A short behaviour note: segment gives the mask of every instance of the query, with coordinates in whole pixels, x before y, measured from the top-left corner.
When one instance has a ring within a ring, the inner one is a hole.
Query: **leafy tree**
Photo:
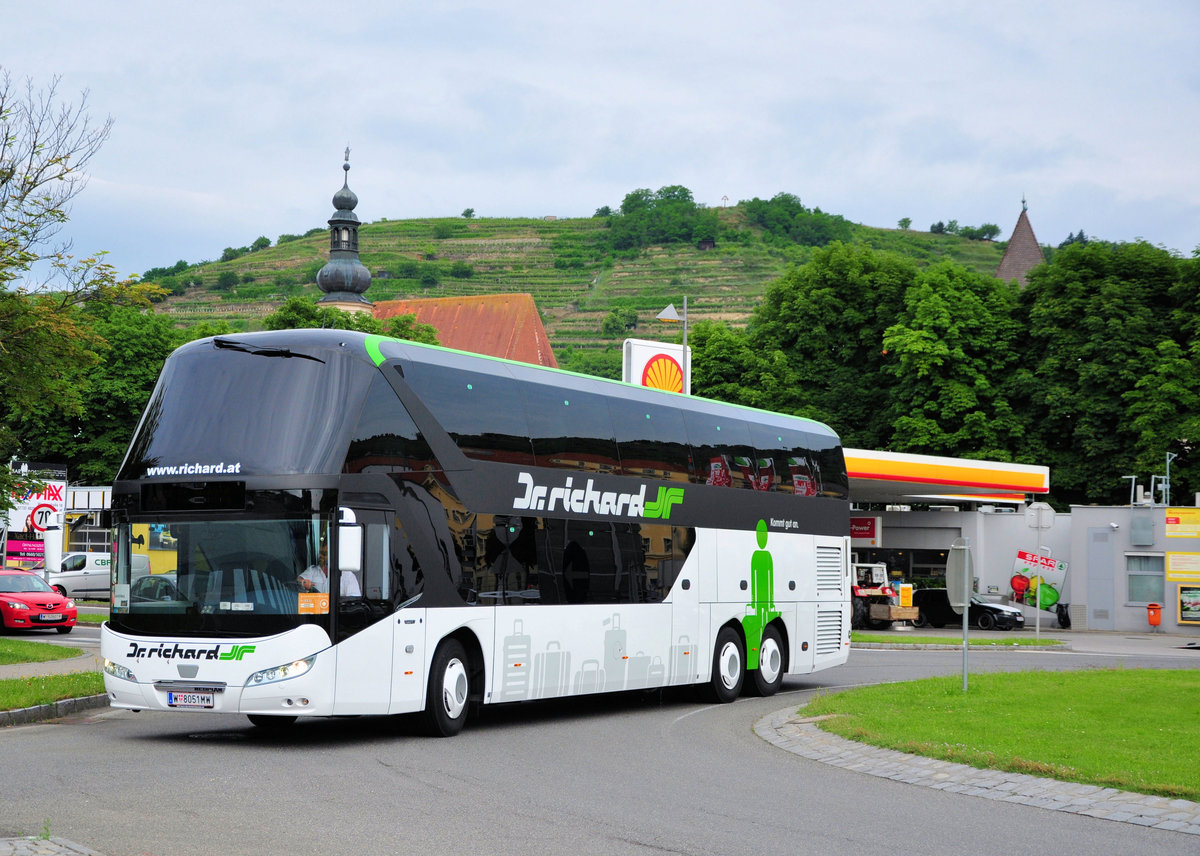
[[[382,330],[384,335],[394,338],[435,345],[439,344],[436,328],[431,325],[417,322],[415,314],[406,314],[389,318],[383,321]]]
[[[465,219],[470,219],[474,218],[475,214],[475,209],[471,208],[467,208],[463,211],[461,216]]]
[[[84,307],[122,304],[147,305],[150,297],[162,293],[157,287],[118,280],[112,266],[103,262],[101,254],[79,259],[70,254],[70,243],[51,244],[68,220],[68,204],[86,186],[85,168],[111,132],[112,119],[94,125],[86,111],[87,92],[75,104],[58,102],[56,77],[44,90],[36,90],[30,80],[22,90],[13,86],[10,75],[0,70],[0,389],[0,461],[15,455],[31,457],[46,426],[82,413],[89,382],[87,372],[99,363],[103,340],[86,322]],[[12,508],[13,475],[7,467],[0,467],[0,512]],[[35,276],[34,268],[40,261],[46,272]]]
[[[25,453],[34,459],[66,462],[72,480],[93,484],[112,483],[166,357],[185,339],[167,317],[129,307],[99,306],[85,311],[80,321],[95,339],[100,360],[79,372],[72,381],[80,388],[80,408],[68,417],[56,417],[50,404],[38,404],[22,415],[16,424],[26,438]]]
[[[255,252],[270,247],[271,243],[270,239],[264,236],[260,236],[250,245],[250,251]]]
[[[633,309],[622,308],[611,310],[602,322],[601,331],[604,336],[619,336],[636,327],[638,322],[637,312]]]
[[[346,312],[333,307],[323,307],[316,303],[301,297],[293,297],[288,299],[280,309],[264,318],[264,328],[270,330],[313,328],[343,329],[383,335],[431,344],[437,344],[436,329],[430,325],[418,323],[415,315],[401,315],[382,322],[368,313]]]
[[[837,242],[813,251],[811,262],[793,269],[768,286],[762,302],[754,312],[747,331],[752,351],[769,356],[771,377],[757,379],[756,384],[772,390],[770,401],[752,401],[750,389],[737,401],[818,419],[838,429],[847,445],[883,449],[893,434],[892,415],[887,406],[888,392],[894,383],[883,344],[884,332],[903,312],[905,291],[917,276],[913,260],[861,246]]]
[[[593,215],[594,218],[605,218],[613,216],[613,211],[611,207],[606,205],[596,209]]]
[[[459,260],[452,263],[449,270],[450,277],[458,279],[469,279],[473,277],[474,273],[474,269],[472,265],[464,261]]]
[[[804,246],[824,246],[836,240],[847,241],[851,238],[850,224],[843,217],[822,212],[819,208],[807,209],[796,195],[780,192],[768,202],[757,198],[741,203],[749,221],[760,226],[773,238],[786,240]]]
[[[935,234],[943,234],[947,231],[945,223],[938,221],[931,225],[929,231]]]
[[[888,395],[893,431],[886,447],[898,451],[1005,460],[1010,459],[1014,441],[1022,432],[1022,420],[1013,412],[1001,385],[1017,361],[1015,346],[1018,329],[1011,316],[1016,296],[1010,285],[947,261],[920,271],[904,295],[904,306],[895,322],[884,331],[885,373],[893,379]]]
[[[445,222],[439,222],[434,224],[432,234],[435,239],[447,239],[454,235],[455,230],[452,224]]]
[[[247,247],[238,248],[226,247],[223,251],[220,257],[220,261],[225,262],[236,260],[244,255],[249,251]]]
[[[221,272],[218,276],[216,282],[216,287],[222,291],[228,291],[234,288],[239,283],[239,277],[237,273],[231,270],[227,270]]]
[[[1015,318],[1022,328],[1026,359],[1010,379],[1010,399],[1028,423],[1027,438],[1021,449],[1024,459],[1050,465],[1059,502],[1121,501],[1129,492],[1122,478],[1140,463],[1164,460],[1168,440],[1192,438],[1191,414],[1181,410],[1172,419],[1166,415],[1172,407],[1187,407],[1195,381],[1179,358],[1196,359],[1191,321],[1195,316],[1194,260],[1184,261],[1146,243],[1113,244],[1092,242],[1066,246],[1047,264],[1030,271],[1029,284],[1019,296]]]
[[[912,221],[910,217],[904,217],[899,220],[897,226],[902,230],[906,231],[910,228]]]

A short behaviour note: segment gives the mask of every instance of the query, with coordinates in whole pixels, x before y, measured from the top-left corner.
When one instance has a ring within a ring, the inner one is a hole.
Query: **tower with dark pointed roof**
[[[1027,273],[1046,259],[1035,237],[1027,215],[1027,203],[1022,197],[1022,209],[995,276],[1003,281],[1016,280],[1020,288],[1027,286]]]
[[[347,311],[370,312],[373,304],[363,296],[371,281],[370,273],[360,260],[358,250],[358,234],[359,220],[354,210],[358,202],[357,195],[348,188],[349,151],[347,146],[343,168],[346,174],[343,186],[333,197],[334,213],[328,221],[330,228],[330,259],[317,274],[317,285],[325,295],[318,300],[319,305],[331,306]]]

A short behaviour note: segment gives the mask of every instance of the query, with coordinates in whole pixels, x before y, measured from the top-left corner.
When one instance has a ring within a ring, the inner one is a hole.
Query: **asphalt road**
[[[1198,853],[1196,837],[906,785],[810,761],[768,745],[751,731],[756,720],[773,711],[802,704],[814,691],[960,671],[961,652],[855,650],[848,665],[805,678],[788,678],[782,694],[718,707],[697,702],[690,692],[618,695],[487,710],[458,737],[441,740],[418,736],[415,723],[404,719],[344,719],[300,724],[281,735],[264,734],[242,719],[206,714],[159,714],[104,710],[54,722],[0,731],[0,838],[43,831],[111,856],[239,854],[573,854],[750,854],[947,854],[1190,854]],[[1198,661],[1143,654],[971,652],[971,670],[1084,668],[1097,666],[1196,667]]]

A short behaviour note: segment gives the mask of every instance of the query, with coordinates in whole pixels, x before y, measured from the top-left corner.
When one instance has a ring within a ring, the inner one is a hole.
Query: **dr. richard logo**
[[[598,490],[594,486],[594,480],[589,478],[584,487],[574,487],[574,478],[569,476],[561,486],[538,485],[531,473],[521,472],[516,479],[524,492],[513,500],[513,510],[568,511],[581,514],[587,513],[610,516],[623,516],[669,520],[671,508],[683,501],[684,489],[660,487],[655,501],[645,503],[646,485],[641,485],[637,493],[624,493]]]

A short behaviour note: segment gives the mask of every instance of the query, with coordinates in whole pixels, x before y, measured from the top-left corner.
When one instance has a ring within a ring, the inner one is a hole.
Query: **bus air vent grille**
[[[836,654],[841,651],[843,634],[842,625],[842,610],[819,610],[817,614],[815,655]]]
[[[817,546],[816,551],[817,591],[841,593],[843,584],[843,555],[840,547]]]

